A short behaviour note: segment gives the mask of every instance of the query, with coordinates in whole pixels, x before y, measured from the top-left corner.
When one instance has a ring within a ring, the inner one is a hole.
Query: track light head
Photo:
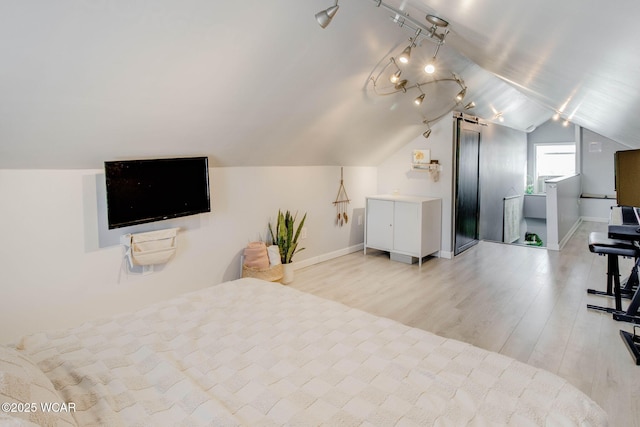
[[[463,88],[456,96],[456,101],[460,102],[460,100],[461,102],[466,94],[466,88]]]
[[[476,107],[476,105],[474,101],[472,101],[470,102],[464,106],[464,109],[467,110],[472,109]]]
[[[395,89],[397,90],[401,90],[404,92],[406,92],[406,86],[408,82],[406,79],[405,79],[398,81],[395,85]]]
[[[425,98],[425,94],[423,93],[417,97],[414,101],[415,104],[419,106],[420,105],[421,105]]]
[[[409,62],[411,54],[411,45],[408,45],[403,51],[398,58],[399,61],[405,64]]]
[[[399,70],[390,76],[390,81],[395,84],[396,83],[400,80],[401,72],[401,70]]]
[[[326,28],[330,23],[332,19],[338,11],[339,7],[336,1],[336,5],[330,7],[316,14],[315,17],[317,21],[322,28]]]
[[[426,140],[431,134],[432,130],[430,126],[430,123],[428,119],[426,119],[422,121],[426,126],[427,124],[427,129],[425,132],[424,131],[422,135]]]

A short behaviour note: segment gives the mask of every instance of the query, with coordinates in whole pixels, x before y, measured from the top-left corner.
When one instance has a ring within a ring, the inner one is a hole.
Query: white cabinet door
[[[367,198],[366,207],[365,242],[364,249],[371,248],[389,252],[393,260],[411,263],[417,258],[421,265],[423,257],[438,252],[441,244],[441,199],[409,196],[381,195]]]
[[[393,249],[393,234],[394,202],[386,200],[367,199],[366,238],[366,246],[382,250],[389,251]]]
[[[397,201],[395,204],[393,225],[394,223],[393,247],[394,251],[401,252],[418,256],[420,253],[420,204]]]

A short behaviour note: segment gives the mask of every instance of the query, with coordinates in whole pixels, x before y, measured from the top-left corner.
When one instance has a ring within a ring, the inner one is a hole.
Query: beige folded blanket
[[[269,258],[265,242],[251,242],[244,250],[244,263],[247,267],[261,269],[265,269],[269,268],[270,264]]]

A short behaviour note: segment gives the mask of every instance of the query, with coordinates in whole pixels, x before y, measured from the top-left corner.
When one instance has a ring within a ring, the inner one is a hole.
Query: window
[[[574,143],[559,143],[555,144],[535,144],[535,180],[537,192],[545,192],[544,181],[552,178],[575,174],[576,160],[576,147]]]

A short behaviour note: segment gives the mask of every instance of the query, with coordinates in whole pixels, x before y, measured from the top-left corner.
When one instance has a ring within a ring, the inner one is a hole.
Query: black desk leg
[[[607,255],[610,259],[610,267],[612,267],[612,271],[614,286],[614,294],[616,310],[621,312],[622,308],[621,296],[620,279],[619,268],[618,257],[614,255]]]
[[[640,336],[636,335],[636,329],[639,326],[634,326],[634,333],[632,334],[626,331],[620,330],[620,334],[623,340],[634,360],[636,365],[640,365]]]
[[[639,283],[638,269],[640,262],[640,258],[636,258],[630,274],[627,279],[622,282],[621,286],[621,290],[624,297],[631,298],[631,297],[637,288]]]
[[[602,307],[589,304],[588,303],[587,308],[592,309],[609,312],[609,313],[622,312],[621,289],[618,256],[611,254],[607,254],[607,261],[608,265],[607,270],[607,291],[605,295],[613,296],[615,300],[615,308]],[[604,294],[588,288],[587,292],[591,294]]]

